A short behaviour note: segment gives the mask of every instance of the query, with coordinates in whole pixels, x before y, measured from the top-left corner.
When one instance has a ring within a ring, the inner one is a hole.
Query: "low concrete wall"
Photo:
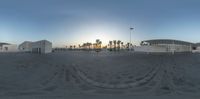
[[[139,52],[167,52],[167,49],[165,47],[151,46],[136,46],[135,48],[134,46],[134,51]]]
[[[200,50],[192,50],[192,53],[200,53]]]

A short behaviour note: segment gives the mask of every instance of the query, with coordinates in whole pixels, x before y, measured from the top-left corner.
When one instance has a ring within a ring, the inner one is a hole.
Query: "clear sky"
[[[73,44],[77,44],[89,41],[90,42],[95,42],[95,39],[101,39],[103,42],[103,44],[107,44],[109,40],[119,39],[125,42],[129,41],[129,31],[130,26],[135,28],[132,33],[132,37],[134,44],[138,44],[138,42],[142,40],[163,38],[164,39],[175,39],[188,41],[195,42],[200,42],[200,0],[0,0],[0,42],[6,42],[10,43],[19,44],[25,41],[34,41],[38,40],[45,39],[52,41],[54,46],[61,46]]]

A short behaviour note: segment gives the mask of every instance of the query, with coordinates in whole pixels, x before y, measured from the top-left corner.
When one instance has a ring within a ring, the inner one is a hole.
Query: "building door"
[[[38,48],[38,53],[41,54],[41,48]]]
[[[32,53],[36,53],[41,54],[41,48],[33,48],[32,51]]]

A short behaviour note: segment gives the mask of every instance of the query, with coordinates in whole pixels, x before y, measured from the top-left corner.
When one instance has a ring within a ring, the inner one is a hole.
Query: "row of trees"
[[[127,42],[124,46],[124,42],[123,42],[120,40],[112,40],[114,41],[109,41],[109,42],[108,46],[110,51],[118,51],[122,49],[126,49],[129,50],[134,46],[132,44],[128,43]]]
[[[123,42],[122,42],[119,40],[112,40],[114,41],[109,41],[109,45],[108,43],[109,49],[110,51],[115,50],[113,51],[120,50],[120,47],[123,46]]]
[[[96,39],[96,42],[94,43],[88,42],[81,44],[83,45],[79,44],[77,48],[76,45],[70,45],[68,49],[73,50],[78,50],[76,49],[81,50],[91,50],[100,51],[102,48],[102,40],[101,42],[100,39]],[[112,40],[114,41],[109,41],[109,44],[107,46],[103,47],[104,48],[106,48],[111,51],[118,51],[123,49],[124,51],[124,49],[128,50],[132,50],[130,49],[134,46],[130,43],[123,44],[125,43],[120,40]],[[66,48],[67,50],[67,45]]]
[[[79,43],[79,49],[84,50],[91,50],[100,51],[102,47],[101,48],[102,44],[102,40],[101,42],[100,39],[97,39],[95,43],[89,43],[91,42],[83,43],[81,46]]]

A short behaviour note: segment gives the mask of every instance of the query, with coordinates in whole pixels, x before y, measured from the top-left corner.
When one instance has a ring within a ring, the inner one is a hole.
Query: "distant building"
[[[23,42],[23,43],[18,46],[20,47],[18,47],[21,52],[31,52],[32,50],[32,42],[30,41],[27,41]]]
[[[18,51],[17,46],[18,45],[6,43],[0,43],[0,52],[17,52]]]
[[[196,50],[200,50],[200,43],[196,43],[195,45],[196,49],[195,47]]]
[[[32,53],[51,53],[52,51],[52,43],[46,40],[42,40],[42,41],[33,42],[32,45]]]
[[[164,39],[158,39],[154,40],[146,40],[141,42],[141,46],[133,48],[136,50],[134,51],[150,52],[192,52],[194,44],[194,43],[187,42],[183,41],[176,40]]]
[[[42,54],[43,53],[51,53],[52,51],[52,43],[46,40],[42,40],[40,41],[33,42],[27,41],[26,41],[19,45],[19,49],[21,52],[25,52],[38,53]]]
[[[193,47],[193,52],[196,53],[200,53],[200,43],[196,43]]]

